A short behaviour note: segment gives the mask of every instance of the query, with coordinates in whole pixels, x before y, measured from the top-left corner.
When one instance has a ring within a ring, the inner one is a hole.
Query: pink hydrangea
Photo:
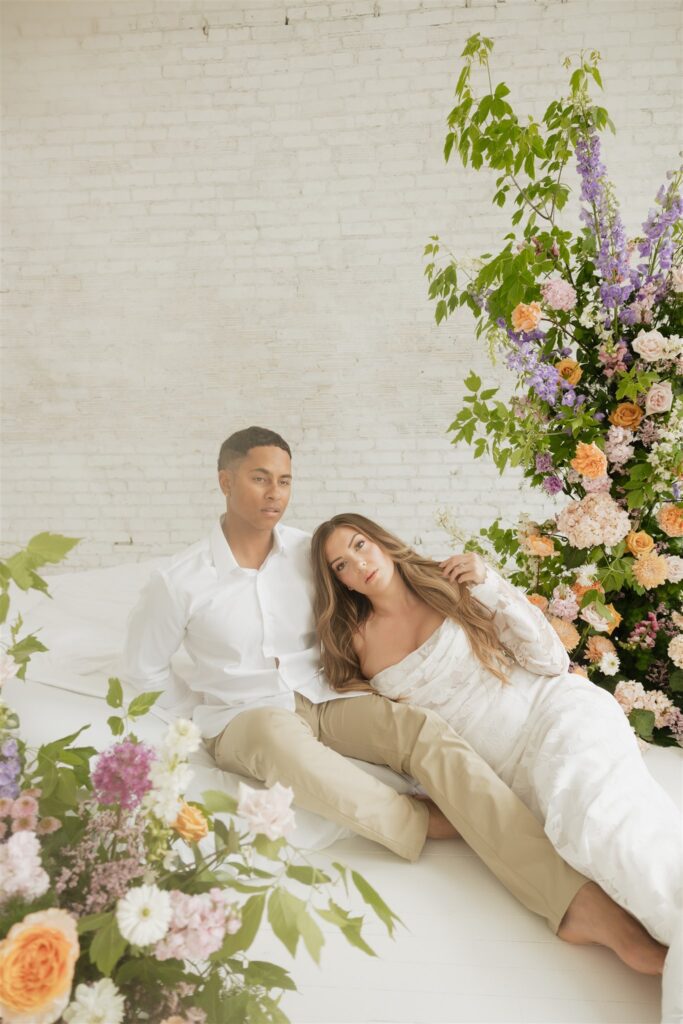
[[[551,309],[562,311],[569,311],[575,307],[577,299],[576,292],[572,285],[561,279],[554,279],[544,283],[541,287],[541,292],[543,300]]]
[[[632,443],[634,436],[634,432],[628,429],[612,425],[609,429],[605,442],[605,454],[609,462],[614,466],[618,468],[625,464],[633,457],[635,449]]]
[[[92,778],[94,790],[99,802],[106,805],[116,804],[126,809],[136,807],[151,788],[150,768],[156,757],[155,751],[146,744],[127,739],[108,748],[100,754]]]
[[[670,699],[660,690],[646,691],[640,682],[633,680],[625,680],[618,683],[614,692],[614,697],[628,716],[633,709],[653,711],[654,719],[654,725],[658,728],[666,728],[674,717],[672,713],[675,709]]]
[[[611,497],[608,493],[587,494],[581,501],[574,501],[559,513],[556,520],[558,531],[567,538],[571,546],[581,549],[604,545],[611,548],[626,537],[631,528],[629,516]]]
[[[234,905],[232,896],[217,887],[206,893],[193,895],[174,890],[170,893],[172,916],[167,934],[155,946],[154,954],[158,960],[174,959],[195,961],[205,960],[220,948],[226,934],[234,934],[240,927],[240,917]]]
[[[586,493],[607,493],[611,490],[612,481],[610,477],[606,474],[592,479],[583,477],[582,484]]]

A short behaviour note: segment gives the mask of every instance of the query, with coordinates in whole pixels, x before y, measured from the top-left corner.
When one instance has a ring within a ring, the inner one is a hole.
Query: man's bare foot
[[[424,802],[427,806],[429,814],[427,837],[437,839],[447,839],[460,838],[459,834],[454,827],[439,808],[429,797],[419,794],[413,794],[413,798]]]
[[[581,888],[567,910],[557,933],[559,938],[574,944],[598,944],[610,948],[631,968],[641,973],[652,975],[661,974],[667,949],[656,941],[637,920],[620,907],[595,883],[589,882]]]

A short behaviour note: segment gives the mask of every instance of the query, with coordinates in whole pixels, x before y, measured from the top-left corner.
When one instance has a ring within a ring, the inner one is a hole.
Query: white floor
[[[290,970],[299,992],[287,994],[281,1004],[293,1024],[427,1024],[522,1024],[655,1024],[659,1020],[660,980],[634,974],[605,948],[568,946],[553,936],[544,923],[519,905],[461,841],[428,841],[420,861],[410,864],[366,840],[354,836],[307,857],[322,867],[336,859],[361,872],[405,923],[392,940],[361,899],[339,895],[339,902],[366,916],[365,938],[378,954],[375,959],[350,946],[337,930],[318,920],[327,938],[318,967],[301,947],[295,960],[265,926],[250,950],[250,958],[271,960]],[[6,686],[4,696],[20,713],[26,738],[34,745],[91,721],[87,742],[108,743],[105,702],[32,683],[22,684],[14,680]],[[648,767],[676,801],[683,806],[683,749],[651,749],[645,754]]]

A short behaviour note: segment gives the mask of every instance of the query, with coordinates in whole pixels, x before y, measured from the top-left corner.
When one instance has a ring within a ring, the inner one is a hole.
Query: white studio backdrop
[[[175,551],[201,537],[223,504],[214,478],[218,445],[231,431],[255,423],[281,431],[294,448],[295,486],[288,522],[308,529],[338,510],[362,510],[435,556],[451,545],[434,514],[446,507],[467,530],[541,505],[513,472],[501,479],[493,467],[450,445],[446,429],[462,403],[464,374],[472,367],[493,381],[506,379],[505,370],[492,370],[466,313],[436,327],[423,276],[423,245],[436,232],[460,255],[475,255],[499,245],[510,215],[491,206],[493,176],[443,164],[443,140],[465,39],[477,30],[494,38],[493,73],[509,85],[517,112],[538,116],[568,82],[561,58],[593,47],[603,54],[604,100],[619,130],[603,147],[629,233],[636,233],[667,170],[680,160],[683,9],[680,0],[422,0],[200,2],[199,1],[2,2],[3,144],[2,520],[3,554],[45,528],[83,537],[68,567],[108,565]]]

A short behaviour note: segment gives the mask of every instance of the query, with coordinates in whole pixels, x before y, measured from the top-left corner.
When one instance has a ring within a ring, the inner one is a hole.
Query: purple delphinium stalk
[[[152,762],[156,757],[154,750],[143,743],[138,743],[127,739],[106,749],[99,757],[92,775],[93,787],[98,800],[102,805],[117,804],[126,809],[130,809],[138,805],[151,786],[149,774]]]
[[[633,287],[630,277],[626,234],[611,187],[606,176],[606,169],[600,158],[600,143],[598,135],[593,132],[578,140],[576,146],[577,166],[581,181],[581,199],[590,206],[581,210],[581,219],[595,236],[597,252],[596,263],[601,275],[600,297],[607,314],[610,319],[630,294]]]
[[[642,261],[638,266],[638,271],[642,276],[640,284],[648,283],[654,280],[662,280],[671,266],[674,247],[673,240],[673,230],[676,223],[683,215],[683,198],[680,191],[681,178],[683,171],[670,175],[670,184],[666,187],[661,185],[656,198],[659,210],[651,209],[642,227],[644,236],[638,245],[638,251]]]

